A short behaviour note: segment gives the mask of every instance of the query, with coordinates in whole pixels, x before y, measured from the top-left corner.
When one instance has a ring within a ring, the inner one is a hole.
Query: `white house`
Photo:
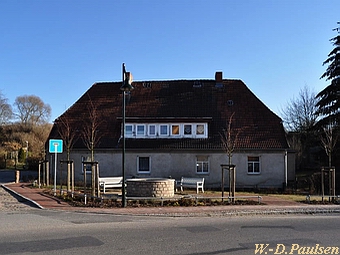
[[[221,164],[228,164],[228,156],[224,150],[221,135],[229,128],[235,146],[232,156],[232,164],[236,165],[236,188],[280,188],[290,180],[295,179],[295,154],[290,151],[281,119],[262,103],[241,80],[222,79],[222,72],[217,72],[214,79],[150,81],[138,81],[133,83],[134,88],[126,98],[126,177],[171,177],[178,180],[182,176],[193,177],[200,176],[205,178],[205,188],[215,188],[221,186]],[[56,120],[50,135],[49,139],[64,138],[60,135],[65,126],[61,124],[67,122],[76,138],[71,151],[71,158],[74,162],[76,179],[83,179],[82,161],[89,158],[91,152],[86,147],[82,138],[85,129],[96,123],[95,133],[99,141],[94,143],[94,157],[99,163],[100,176],[122,176],[122,101],[121,82],[101,82],[93,85],[63,114]],[[60,158],[66,158],[66,147],[63,154]]]

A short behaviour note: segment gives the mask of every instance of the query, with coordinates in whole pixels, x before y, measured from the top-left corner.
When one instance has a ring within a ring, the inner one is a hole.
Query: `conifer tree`
[[[330,125],[339,126],[340,114],[340,27],[334,29],[339,34],[330,40],[335,48],[328,54],[328,58],[323,62],[323,65],[329,65],[325,72],[321,77],[321,79],[324,78],[328,81],[330,81],[330,83],[327,87],[317,94],[316,98],[318,99],[317,106],[318,108],[317,113],[322,117],[318,123],[320,127]],[[340,23],[338,21],[338,26]]]
[[[317,125],[321,131],[321,142],[323,146],[328,157],[328,164],[330,168],[332,165],[332,156],[339,136],[338,132],[340,125],[340,27],[333,30],[337,31],[338,35],[330,40],[335,48],[328,54],[328,58],[324,61],[323,65],[329,65],[325,72],[321,77],[331,82],[327,87],[317,94],[316,98],[318,99],[317,105],[318,109],[317,112],[321,117]],[[340,23],[338,21],[338,26]]]

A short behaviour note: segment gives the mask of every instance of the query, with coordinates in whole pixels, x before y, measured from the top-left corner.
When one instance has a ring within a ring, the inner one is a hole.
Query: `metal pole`
[[[323,201],[325,193],[324,195],[324,168],[322,168],[321,171],[321,180],[322,194],[322,201]]]
[[[55,148],[55,161],[54,176],[54,196],[56,196],[56,180],[57,164],[57,148],[58,144],[56,143],[54,144]]]
[[[125,180],[125,104],[126,106],[125,97],[125,92],[123,89],[123,125],[122,129],[123,129],[122,133],[123,139],[122,158],[122,175],[123,179],[122,184],[122,207],[126,207],[126,199]],[[125,79],[125,65],[123,62],[122,73],[122,81],[124,85]]]

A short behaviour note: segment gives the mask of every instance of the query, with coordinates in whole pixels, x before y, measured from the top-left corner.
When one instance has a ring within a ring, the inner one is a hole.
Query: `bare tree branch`
[[[73,147],[78,138],[76,135],[76,131],[70,122],[70,118],[64,117],[66,116],[61,116],[56,120],[58,129],[58,132],[61,138],[64,142],[64,145],[66,149],[67,157],[68,162],[70,159],[70,154]]]
[[[233,119],[235,113],[233,113],[230,117],[228,123],[227,122],[227,127],[222,134],[221,132],[220,135],[223,147],[226,152],[228,156],[229,162],[228,164],[231,165],[232,157],[232,155],[234,151],[238,141],[238,137],[241,131],[239,128],[238,130],[232,127]]]
[[[321,142],[328,157],[328,162],[330,168],[332,165],[332,155],[338,139],[338,134],[337,134],[335,129],[335,125],[329,124],[331,125],[325,126],[323,128],[324,135],[321,135]]]

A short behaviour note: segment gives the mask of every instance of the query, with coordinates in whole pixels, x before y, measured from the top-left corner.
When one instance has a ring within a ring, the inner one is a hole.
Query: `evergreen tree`
[[[330,85],[317,94],[316,98],[318,99],[317,105],[318,109],[317,112],[321,117],[319,122],[319,126],[329,126],[327,125],[337,126],[339,125],[340,115],[340,27],[335,29],[338,33],[338,35],[330,40],[335,48],[328,54],[328,58],[323,62],[323,65],[329,65],[325,72],[321,77],[321,79],[324,78],[328,81],[330,81]],[[340,24],[340,22],[337,23]]]

